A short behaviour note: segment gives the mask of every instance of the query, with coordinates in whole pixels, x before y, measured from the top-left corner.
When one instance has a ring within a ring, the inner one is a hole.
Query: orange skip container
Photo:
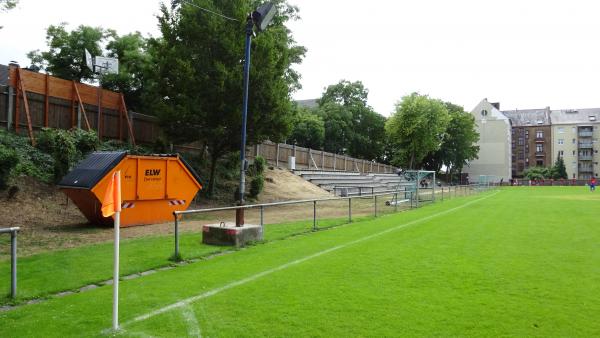
[[[173,220],[173,211],[186,210],[196,194],[202,187],[200,178],[183,158],[178,155],[153,155],[147,156],[129,155],[125,152],[94,152],[81,162],[62,179],[58,186],[74,203],[91,223],[103,225],[113,225],[113,217],[103,217],[101,213],[101,202],[103,198],[111,176],[116,171],[121,170],[122,199],[121,227],[159,223]]]

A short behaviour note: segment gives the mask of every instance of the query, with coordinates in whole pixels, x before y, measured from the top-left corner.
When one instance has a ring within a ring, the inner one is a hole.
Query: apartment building
[[[553,162],[559,157],[563,157],[569,178],[574,178],[586,180],[591,178],[592,176],[597,177],[600,172],[600,168],[598,164],[600,159],[598,140],[600,137],[600,108],[593,108],[589,109],[577,109],[555,110],[551,110],[552,130],[552,143],[555,150],[553,153]]]
[[[462,171],[468,174],[470,182],[477,181],[480,175],[492,175],[496,176],[498,180],[503,179],[506,183],[511,177],[512,172],[511,161],[511,126],[509,118],[500,112],[498,103],[491,103],[485,98],[470,112],[475,119],[476,125],[480,138],[477,144],[480,148],[478,158],[469,162]]]
[[[542,167],[550,167],[553,165],[552,156],[552,131],[550,113],[550,107],[542,109],[535,109],[519,110],[501,111],[505,116],[509,118],[511,125],[511,170],[512,178],[522,178],[524,175],[524,171],[531,167],[539,166]]]

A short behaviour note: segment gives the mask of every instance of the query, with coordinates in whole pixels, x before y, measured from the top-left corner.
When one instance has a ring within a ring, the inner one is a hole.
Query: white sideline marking
[[[188,305],[182,308],[182,313],[187,325],[188,331],[188,337],[195,337],[202,338],[201,334],[200,327],[192,307]]]
[[[411,225],[417,224],[452,212],[461,209],[478,202],[496,195],[499,191],[487,196],[471,201],[459,206],[403,224],[381,231],[377,233],[348,242],[310,255],[284,264],[279,266],[256,274],[230,283],[225,285],[203,293],[177,302],[139,316],[129,321],[122,324],[122,328],[137,322],[143,321],[171,310],[185,306],[202,299],[204,299],[232,288],[248,283],[265,276],[318,257],[343,248],[375,238],[388,233],[402,229]]]

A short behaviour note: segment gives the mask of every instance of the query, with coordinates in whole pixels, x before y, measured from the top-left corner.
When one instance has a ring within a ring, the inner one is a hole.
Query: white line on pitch
[[[498,191],[489,195],[466,203],[460,206],[456,207],[406,223],[381,231],[377,233],[360,238],[307,256],[284,264],[279,266],[227,284],[195,296],[193,296],[161,308],[139,316],[122,324],[122,328],[137,322],[143,321],[174,309],[186,306],[199,300],[207,298],[232,288],[251,282],[260,278],[296,265],[332,252],[378,237],[385,234],[405,228],[409,226],[423,222],[452,212],[461,209],[478,202],[496,195]]]

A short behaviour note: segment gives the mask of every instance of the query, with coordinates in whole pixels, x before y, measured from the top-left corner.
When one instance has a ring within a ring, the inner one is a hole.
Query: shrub
[[[256,175],[258,176],[263,174],[267,164],[266,160],[262,157],[260,156],[256,156],[254,160],[253,167],[254,171],[254,175]]]
[[[94,130],[86,131],[82,129],[74,128],[69,131],[70,135],[73,137],[76,149],[77,149],[79,159],[83,158],[88,154],[94,151],[98,148],[100,142],[97,134]]]
[[[16,152],[12,149],[6,147],[0,144],[0,190],[3,190],[7,188],[8,183],[11,173],[12,169],[17,165],[18,161],[18,157]]]
[[[44,128],[38,137],[37,148],[49,154],[53,157],[54,161],[53,175],[55,182],[58,182],[69,170],[71,166],[80,156],[77,149],[75,139],[72,134],[65,130]]]
[[[250,189],[250,195],[251,197],[255,198],[262,192],[264,185],[264,179],[263,175],[257,175],[252,179]]]
[[[29,144],[29,138],[20,136],[1,130],[0,131],[0,145],[4,145],[7,149],[13,149],[16,153],[18,160],[16,165],[12,173],[13,176],[19,176],[23,175],[35,178],[43,182],[50,183],[52,180],[53,174],[54,160],[51,155],[45,153],[34,147]]]

